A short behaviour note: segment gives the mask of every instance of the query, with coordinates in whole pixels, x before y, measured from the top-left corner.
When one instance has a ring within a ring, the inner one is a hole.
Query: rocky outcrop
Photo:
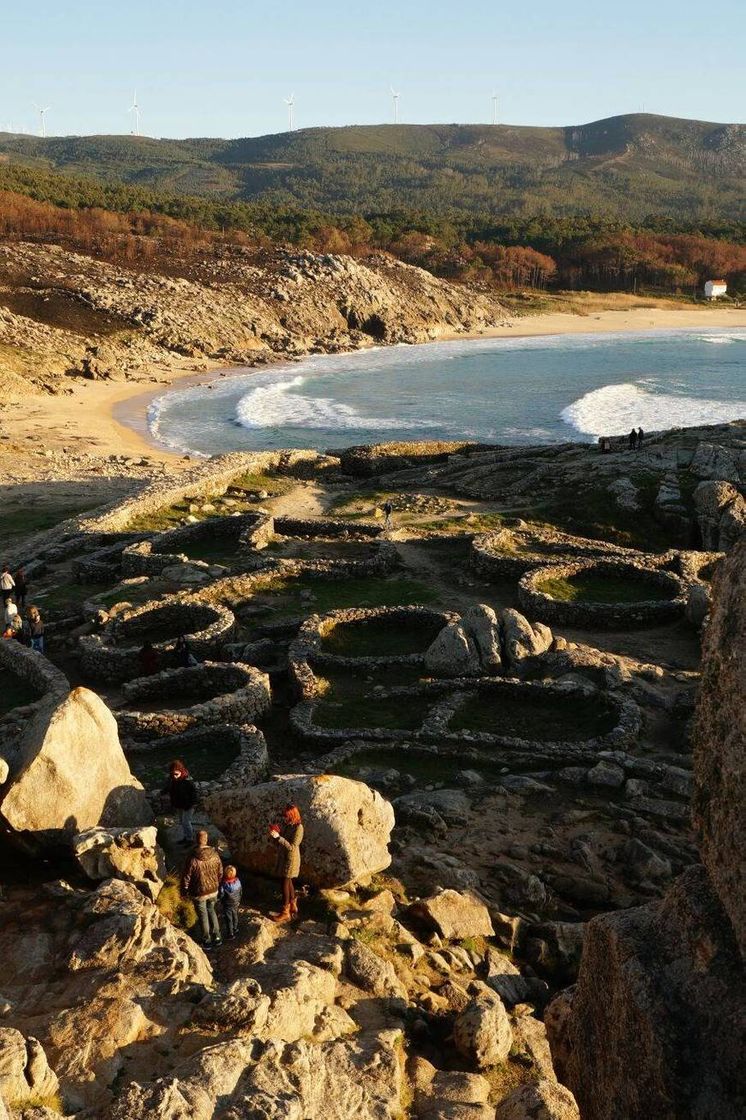
[[[703,863],[730,919],[743,957],[746,962],[746,769],[743,762],[746,745],[746,539],[743,539],[721,565],[715,579],[713,594],[714,605],[707,625],[703,651],[703,672],[694,735],[694,777],[693,815]]]
[[[493,609],[483,604],[477,604],[461,620],[448,623],[437,636],[425,654],[425,662],[428,672],[435,676],[453,678],[496,674],[500,671],[502,662],[501,656],[498,618]]]
[[[164,856],[157,842],[157,829],[153,826],[133,829],[95,828],[78,834],[72,841],[73,855],[83,871],[91,880],[98,881],[115,878],[133,883],[155,900],[162,886],[166,873]]]
[[[553,1081],[543,1079],[537,1083],[522,1086],[500,1102],[495,1113],[494,1120],[580,1120],[580,1114],[576,1103],[572,1095],[567,1089]]]
[[[0,1105],[4,1097],[16,1110],[27,1104],[37,1103],[55,1097],[59,1087],[58,1078],[50,1068],[43,1047],[35,1037],[26,1038],[18,1031],[12,1028],[2,1027],[0,1031]]]
[[[0,247],[0,271],[13,277],[12,292],[40,309],[36,318],[0,309],[0,339],[6,353],[0,360],[0,385],[9,391],[56,387],[67,372],[91,379],[118,377],[151,365],[189,356],[242,364],[280,353],[300,354],[316,348],[335,352],[384,343],[423,342],[447,332],[475,331],[509,318],[496,299],[436,278],[427,272],[380,253],[362,261],[348,257],[278,249],[253,255],[223,250],[210,255],[208,283],[203,276],[161,275],[154,271],[129,270],[55,246],[17,243]],[[38,276],[55,276],[54,298],[58,304],[61,291],[77,323],[73,332],[57,325],[65,316],[45,322],[44,289],[39,287]],[[12,362],[16,352],[27,356],[23,362]]]
[[[151,824],[153,817],[141,785],[131,774],[120,744],[115,720],[108,708],[96,694],[84,688],[76,688],[62,700],[54,696],[39,706],[38,713],[29,725],[9,762],[10,777],[0,792],[0,818],[19,841],[35,846],[67,840],[80,831],[97,826],[126,827]]]
[[[389,836],[394,825],[394,813],[390,804],[364,784],[340,777],[324,776],[289,776],[255,786],[216,793],[206,799],[205,807],[215,823],[228,837],[237,860],[251,871],[274,874],[277,866],[278,850],[268,833],[270,823],[281,820],[283,810],[288,803],[298,804],[305,828],[302,850],[301,878],[319,887],[333,887],[361,881],[388,867],[391,861],[388,849]]]
[[[531,623],[519,612],[511,608],[507,608],[501,612],[502,635],[506,659],[511,668],[518,668],[524,659],[546,652],[552,644],[553,638],[551,629],[543,623]]]
[[[746,787],[743,765],[746,719],[744,667],[746,650],[746,541],[739,542],[716,575],[711,616],[706,628],[702,681],[694,738],[694,814],[704,866],[693,866],[679,877],[661,902],[596,918],[587,925],[577,986],[549,1009],[547,1027],[560,1077],[573,1089],[584,1120],[646,1120],[653,1115],[658,1120],[738,1120],[746,1107],[746,1069],[741,1058],[746,1050],[746,973],[743,966],[746,947],[745,860]]]
[[[746,533],[746,500],[738,488],[730,483],[718,480],[699,483],[694,493],[694,504],[699,524],[703,549],[726,552]]]
[[[481,1070],[502,1064],[507,1058],[514,1040],[509,1017],[500,997],[486,988],[458,1015],[454,1024],[454,1043],[461,1056],[477,1069]]]

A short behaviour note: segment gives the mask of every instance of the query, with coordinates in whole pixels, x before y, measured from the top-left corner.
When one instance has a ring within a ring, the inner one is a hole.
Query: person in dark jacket
[[[226,928],[226,938],[230,940],[234,939],[238,933],[239,911],[242,894],[242,885],[237,873],[236,867],[232,865],[227,865],[224,870],[219,891],[219,895],[222,905]]]
[[[637,441],[637,431],[633,428],[630,432],[628,438],[628,449],[632,450],[636,449]]]
[[[44,624],[37,606],[31,606],[28,611],[26,620],[24,624],[24,634],[31,648],[42,654],[45,652],[44,629]]]
[[[200,924],[203,942],[206,947],[215,947],[222,944],[219,920],[216,909],[216,904],[223,874],[223,867],[219,852],[208,845],[208,833],[204,830],[198,830],[196,844],[184,867],[181,884],[183,892],[194,901]]]
[[[28,592],[28,584],[24,569],[23,567],[20,567],[15,574],[15,592],[17,605],[22,612],[25,609]]]
[[[178,816],[182,831],[181,844],[190,844],[194,841],[193,822],[193,815],[197,800],[197,790],[184,763],[177,759],[170,763],[168,780],[162,792],[169,797],[171,807]]]
[[[304,833],[300,812],[295,805],[289,804],[284,808],[282,829],[274,823],[270,828],[270,837],[278,846],[277,872],[283,880],[283,908],[272,916],[277,923],[286,923],[298,914],[298,909],[294,881],[300,873],[301,857],[300,850]]]
[[[637,435],[636,446],[637,450],[642,449],[644,437],[643,429],[640,426],[637,431]]]
[[[151,641],[145,641],[138,653],[142,674],[147,676],[153,675],[159,671],[159,656]]]
[[[183,634],[177,638],[174,648],[174,657],[177,667],[188,667],[195,666],[199,663],[193,654],[187,638]]]

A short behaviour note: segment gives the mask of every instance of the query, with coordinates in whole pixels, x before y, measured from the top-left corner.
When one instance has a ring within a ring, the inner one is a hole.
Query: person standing
[[[641,449],[643,445],[644,435],[643,429],[640,426],[637,431],[637,450]]]
[[[28,590],[28,585],[26,575],[23,567],[20,567],[15,574],[15,589],[16,601],[21,611],[25,609]]]
[[[637,441],[637,434],[634,428],[630,432],[628,438],[628,450],[635,450]]]
[[[193,822],[193,816],[198,797],[196,788],[184,763],[177,758],[170,763],[168,780],[162,792],[169,797],[170,803],[178,818],[182,831],[181,844],[190,844],[194,841]]]
[[[382,509],[384,516],[384,530],[387,531],[393,527],[393,506],[390,500],[386,500],[382,505]]]
[[[231,941],[238,934],[239,912],[242,894],[242,885],[237,873],[237,869],[232,865],[226,865],[218,893],[221,900],[226,927],[226,938]]]
[[[147,676],[156,674],[160,668],[158,652],[154,647],[151,641],[146,640],[141,648],[138,652],[142,675]]]
[[[223,871],[222,861],[218,852],[208,844],[208,833],[204,830],[199,830],[196,839],[196,845],[185,865],[181,883],[183,892],[193,900],[199,919],[202,936],[202,942],[205,947],[216,947],[222,945],[222,940],[216,907]]]
[[[283,825],[282,830],[276,824],[271,826],[270,835],[279,848],[277,864],[277,873],[281,876],[283,883],[283,906],[280,911],[272,915],[274,922],[284,923],[289,921],[298,914],[298,909],[294,881],[300,873],[301,859],[300,849],[303,840],[304,830],[299,809],[294,805],[288,804],[283,813]]]
[[[2,596],[4,606],[7,606],[9,602],[13,597],[13,593],[15,588],[15,582],[10,572],[8,565],[4,565],[0,577],[0,592]]]
[[[30,647],[43,655],[45,651],[44,626],[39,610],[36,606],[32,606],[28,609],[26,624],[24,630]]]

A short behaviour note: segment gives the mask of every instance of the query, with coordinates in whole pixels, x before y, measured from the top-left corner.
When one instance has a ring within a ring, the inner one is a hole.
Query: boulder
[[[3,1026],[0,1030],[0,1098],[12,1103],[14,1108],[19,1108],[24,1104],[56,1096],[59,1087],[58,1078],[49,1067],[44,1049],[39,1041],[32,1037],[25,1038],[20,1031]]]
[[[502,663],[498,617],[494,610],[486,604],[477,604],[464,616],[463,623],[467,633],[471,638],[476,649],[482,671],[485,675],[495,675],[500,672]]]
[[[464,824],[467,820],[471,805],[470,797],[462,790],[437,789],[439,790],[425,790],[403,795],[395,799],[394,806],[397,819],[403,822],[410,820],[413,814],[423,813],[428,814],[434,812],[449,824]]]
[[[708,585],[704,583],[696,583],[689,588],[685,610],[685,615],[688,621],[699,630],[702,626],[709,612],[711,600],[711,591]]]
[[[378,997],[399,997],[406,998],[406,990],[398,979],[391,963],[384,960],[367,946],[352,938],[347,942],[345,970],[348,977],[356,986]]]
[[[699,484],[694,491],[694,503],[700,528],[703,549],[724,552],[733,546],[746,530],[746,502],[737,487],[725,481],[707,481]]]
[[[513,1037],[509,1016],[499,996],[489,991],[484,991],[465,1008],[455,1019],[453,1034],[455,1046],[460,1055],[480,1071],[503,1063],[510,1053]]]
[[[447,624],[440,632],[425,653],[425,664],[427,672],[432,676],[452,678],[469,677],[477,677],[481,675],[481,667],[475,643],[466,631],[463,621],[457,622],[453,621]]]
[[[336,776],[316,776],[300,775],[282,777],[267,783],[218,792],[205,799],[205,808],[218,828],[228,837],[236,860],[249,870],[266,874],[275,874],[279,848],[268,836],[269,824],[280,819],[285,805],[291,802],[298,805],[305,825],[302,849],[301,878],[317,887],[337,887],[365,880],[388,867],[391,861],[387,845],[394,825],[394,811],[389,803],[363,783]]]
[[[157,843],[157,830],[154,826],[134,829],[114,829],[94,828],[79,834],[73,838],[73,854],[84,873],[94,881],[115,878],[134,883],[152,898],[157,897],[166,875],[166,869],[163,853]]]
[[[445,939],[454,940],[470,937],[493,936],[494,932],[487,907],[477,895],[467,891],[461,892],[451,889],[444,889],[427,898],[421,899],[412,903],[409,908],[410,915]]]
[[[730,448],[720,445],[707,443],[703,441],[698,443],[689,468],[692,474],[698,477],[706,479],[723,480],[738,483],[740,479],[738,466],[734,452]]]
[[[127,827],[153,824],[153,816],[142,786],[131,774],[119,741],[116,721],[102,700],[87,688],[75,688],[65,699],[51,698],[41,704],[35,717],[26,728],[14,758],[10,762],[10,776],[0,793],[0,818],[13,833],[22,834],[22,842],[34,847],[67,839],[83,830],[97,826]]]
[[[518,668],[525,659],[546,652],[552,644],[553,638],[551,628],[541,623],[531,624],[523,614],[512,608],[507,608],[502,611],[500,621],[502,637],[502,644],[507,662],[512,669]]]
[[[746,539],[742,539],[720,566],[714,580],[713,605],[704,638],[702,676],[693,734],[694,774],[693,814],[701,856],[716,891],[732,923],[742,956],[746,960],[746,804],[746,770],[743,759],[746,740],[746,552]]]
[[[587,925],[582,961],[571,1005],[558,1015],[547,1015],[547,1033],[563,1077],[575,1095],[584,1120],[705,1120],[740,1120],[746,1098],[746,1022],[742,1011],[746,1003],[746,978],[728,920],[701,866],[686,870],[660,902],[595,918]]]
[[[580,1120],[580,1114],[574,1097],[568,1089],[554,1081],[544,1079],[534,1084],[525,1084],[516,1090],[498,1104],[493,1120]],[[653,1113],[648,1116],[652,1120]]]

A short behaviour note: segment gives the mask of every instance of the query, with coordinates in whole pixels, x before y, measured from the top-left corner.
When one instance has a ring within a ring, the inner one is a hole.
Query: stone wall
[[[141,712],[133,709],[116,711],[116,718],[122,737],[137,740],[170,736],[195,728],[216,723],[241,725],[252,723],[269,709],[271,702],[269,677],[255,667],[236,663],[205,662],[199,665],[169,670],[135,680],[124,686],[123,691],[127,702],[162,700],[164,707],[156,712]],[[192,695],[200,700],[189,707],[168,708],[169,699]]]
[[[53,694],[63,696],[70,690],[70,684],[66,676],[42,654],[14,640],[0,641],[0,669],[11,672],[37,691],[41,697]]]
[[[140,676],[142,669],[139,652],[146,625],[159,619],[173,631],[173,637],[152,644],[161,658],[171,653],[177,636],[183,634],[188,638],[192,651],[197,658],[209,658],[220,653],[223,645],[231,640],[235,626],[235,619],[232,612],[220,604],[206,602],[193,596],[180,595],[127,610],[108,623],[101,634],[84,635],[79,640],[81,667],[86,674],[94,679],[111,682],[121,682]]]
[[[141,575],[157,575],[170,566],[188,562],[190,543],[219,539],[244,545],[248,551],[264,548],[274,538],[274,526],[272,517],[267,513],[252,512],[244,514],[212,517],[160,533],[147,540],[132,545],[124,550],[122,557],[122,574],[126,577]]]
[[[261,731],[249,724],[244,725],[215,723],[205,727],[194,727],[174,734],[167,739],[174,758],[188,760],[192,751],[210,748],[217,742],[233,747],[233,758],[225,770],[217,778],[207,781],[194,781],[201,795],[205,795],[222,790],[232,790],[238,786],[255,784],[265,779],[269,771],[269,756],[265,739]],[[149,750],[161,750],[164,746],[163,738],[130,742],[125,745],[128,758],[146,755]],[[162,782],[157,787],[149,790],[147,794],[157,812],[160,806]]]
[[[383,522],[379,523],[333,519],[278,517],[274,519],[276,533],[287,536],[313,539],[320,538],[343,538],[356,539],[377,537],[384,532]]]
[[[521,608],[530,616],[548,623],[591,629],[612,629],[643,625],[658,625],[675,619],[683,615],[686,602],[686,586],[681,578],[672,573],[638,563],[608,560],[587,560],[534,568],[519,580],[518,595]],[[641,583],[641,600],[633,603],[593,603],[580,600],[570,601],[557,600],[539,589],[539,585],[546,580],[572,577],[583,573],[596,574],[607,574]],[[644,587],[652,583],[669,592],[670,598],[659,600],[645,600]]]

